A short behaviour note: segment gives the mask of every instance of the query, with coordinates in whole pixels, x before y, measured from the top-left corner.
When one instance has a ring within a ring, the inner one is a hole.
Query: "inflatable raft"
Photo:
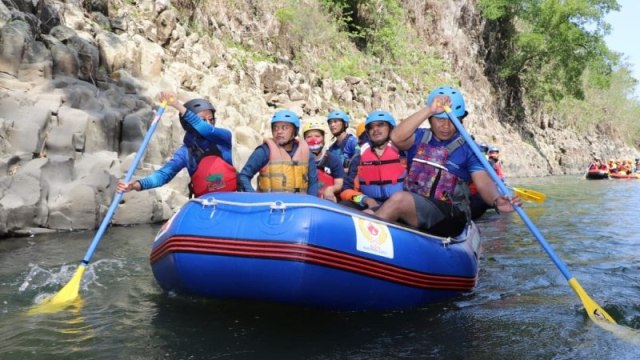
[[[472,291],[477,282],[480,239],[478,228],[473,223],[457,238],[441,238],[382,221],[374,217],[312,196],[282,193],[217,193],[190,200],[163,226],[153,243],[150,258],[153,273],[158,283],[164,290],[180,294],[222,299],[247,299],[337,310],[369,310],[413,307],[445,300]]]
[[[609,178],[609,174],[607,170],[602,170],[594,169],[592,170],[588,170],[585,174],[585,178],[589,180],[598,180],[607,179]]]

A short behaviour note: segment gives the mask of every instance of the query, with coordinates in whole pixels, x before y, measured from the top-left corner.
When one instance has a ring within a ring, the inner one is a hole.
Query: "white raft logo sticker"
[[[389,230],[386,225],[360,218],[352,217],[355,225],[356,232],[357,250],[389,258],[393,258],[394,256],[393,241]]]

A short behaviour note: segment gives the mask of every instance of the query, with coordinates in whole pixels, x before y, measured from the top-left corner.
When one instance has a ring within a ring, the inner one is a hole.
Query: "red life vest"
[[[358,170],[359,191],[368,196],[380,201],[386,200],[395,192],[402,191],[403,187],[403,182],[407,174],[406,167],[400,158],[400,152],[390,141],[385,148],[381,156],[378,156],[371,148],[370,143],[365,143],[361,148],[361,155]]]
[[[320,160],[317,165],[317,169],[318,185],[319,188],[318,193],[318,197],[323,197],[324,191],[328,186],[333,186],[335,182],[333,176],[325,170],[328,170],[325,165],[326,165],[328,161],[329,153],[325,150]]]
[[[214,192],[231,192],[237,190],[237,174],[235,168],[220,157],[216,155],[205,155],[199,162],[196,170],[191,177],[191,190],[195,197]]]

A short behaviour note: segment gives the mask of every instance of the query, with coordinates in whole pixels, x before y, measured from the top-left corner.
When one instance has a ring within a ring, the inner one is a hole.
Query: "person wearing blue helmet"
[[[472,179],[483,200],[503,212],[514,212],[514,204],[521,205],[523,201],[516,196],[510,198],[500,194],[496,185],[485,170],[482,164],[445,113],[445,106],[449,106],[452,112],[461,119],[467,115],[464,98],[458,89],[448,86],[444,86],[433,90],[425,102],[426,106],[411,115],[395,128],[391,135],[391,140],[401,150],[407,150],[407,164],[409,171],[404,183],[404,191],[394,193],[374,214],[383,219],[390,221],[399,221],[426,232],[443,237],[454,237],[460,234],[471,219],[468,184]],[[419,128],[425,120],[429,121],[430,129]]]
[[[262,145],[258,146],[250,156],[239,175],[240,186],[243,191],[250,192],[256,191],[250,182],[257,173],[258,175],[258,192],[282,192],[305,193],[316,196],[318,195],[318,179],[315,155],[310,151],[306,141],[299,141],[296,137],[300,128],[300,117],[290,110],[279,110],[272,116],[271,123],[272,138],[267,138]]]
[[[119,180],[116,191],[122,192],[146,190],[158,187],[167,183],[175,177],[179,171],[186,168],[191,179],[189,186],[189,196],[200,196],[209,192],[232,191],[237,191],[237,173],[232,163],[232,135],[229,130],[216,126],[215,109],[209,101],[199,98],[190,100],[184,104],[177,100],[176,94],[172,92],[161,92],[157,98],[161,101],[167,101],[168,105],[178,110],[182,127],[186,130],[182,145],[178,148],[171,159],[158,170],[146,177],[129,183]]]
[[[334,141],[327,150],[342,159],[343,166],[346,170],[349,166],[349,163],[351,159],[356,152],[356,149],[358,145],[358,139],[353,134],[349,134],[346,130],[348,130],[350,118],[348,114],[341,110],[332,110],[327,117],[327,121],[329,129],[334,137]]]
[[[365,130],[368,140],[360,146],[360,152],[355,155],[350,164],[348,174],[344,181],[343,190],[340,195],[342,205],[363,210],[368,209],[375,209],[397,191],[401,191],[403,187],[403,181],[407,174],[404,162],[404,155],[390,142],[390,135],[396,124],[396,120],[389,112],[381,110],[375,110],[368,115],[365,122]]]

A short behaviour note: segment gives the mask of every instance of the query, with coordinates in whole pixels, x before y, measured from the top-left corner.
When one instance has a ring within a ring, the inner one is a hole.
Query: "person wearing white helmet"
[[[402,191],[404,179],[407,174],[404,162],[404,154],[397,149],[390,141],[390,135],[397,122],[392,114],[383,110],[375,110],[368,115],[365,124],[365,131],[368,140],[360,146],[360,152],[353,157],[345,181],[344,189],[340,195],[342,205],[362,210],[369,209],[375,209],[395,192]]]
[[[407,151],[407,164],[409,171],[404,184],[405,190],[393,194],[374,214],[383,219],[390,221],[400,221],[420,230],[439,236],[452,237],[459,235],[471,219],[468,184],[472,179],[485,203],[492,205],[502,212],[514,212],[514,205],[521,205],[523,201],[516,196],[510,198],[500,194],[496,185],[489,176],[481,162],[459,133],[445,112],[445,106],[450,106],[452,112],[460,119],[464,118],[467,114],[463,97],[459,90],[446,85],[433,90],[425,102],[426,106],[417,111],[398,125],[391,134],[391,139],[398,149]],[[419,127],[425,120],[429,121],[430,129]]]
[[[300,119],[297,114],[289,110],[280,110],[275,112],[270,122],[273,137],[265,139],[263,144],[257,147],[250,156],[239,175],[239,181],[241,189],[246,192],[256,192],[251,183],[254,176],[258,173],[258,192],[282,192],[303,193],[318,196],[318,184],[317,169],[315,163],[315,155],[310,151],[306,141],[299,141],[296,136],[300,128]]]
[[[498,147],[492,146],[490,147],[489,147],[487,155],[488,155],[488,160],[489,162],[493,167],[497,174],[500,179],[504,181],[505,178],[504,173],[501,167],[500,156],[500,151]]]
[[[322,121],[310,120],[303,125],[302,134],[304,139],[308,145],[310,150],[314,155],[318,173],[319,190],[317,196],[335,202],[337,201],[336,195],[341,189],[343,184],[344,172],[341,159],[334,154],[328,151],[325,147],[325,127]]]
[[[159,169],[150,175],[141,179],[127,183],[122,180],[118,181],[117,192],[137,191],[151,189],[164,185],[174,178],[181,169],[186,168],[191,179],[189,186],[190,196],[200,196],[211,192],[230,191],[237,191],[237,173],[232,163],[232,155],[231,148],[232,135],[229,130],[216,126],[215,109],[209,101],[201,98],[193,99],[183,104],[177,100],[176,94],[172,92],[161,92],[157,98],[161,101],[167,101],[168,105],[178,110],[182,127],[186,130],[182,145],[178,148],[171,159]]]

